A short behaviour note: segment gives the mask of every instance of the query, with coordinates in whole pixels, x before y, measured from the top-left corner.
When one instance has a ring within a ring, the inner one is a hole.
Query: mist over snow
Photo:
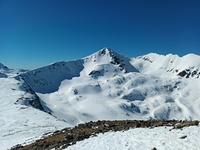
[[[71,127],[81,123],[100,120],[114,120],[135,119],[139,120],[162,119],[200,120],[200,99],[199,95],[200,87],[200,56],[191,54],[180,57],[177,55],[168,54],[167,56],[152,53],[134,58],[129,58],[115,52],[108,48],[104,48],[93,54],[84,58],[78,60],[57,62],[53,64],[32,70],[18,70],[10,69],[2,64],[0,64],[0,123],[1,127],[0,138],[3,143],[3,149],[8,148],[19,143],[29,142],[42,137],[44,133],[51,132],[66,127]]]

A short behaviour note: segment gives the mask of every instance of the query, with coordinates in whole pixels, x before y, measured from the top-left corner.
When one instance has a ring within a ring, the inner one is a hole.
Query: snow
[[[65,79],[71,79],[74,77],[79,76],[80,71],[83,69],[82,62],[82,60],[76,60],[78,61],[60,62],[56,63],[36,69],[29,71],[23,74],[21,74],[21,76],[25,81],[35,92],[44,93],[50,93],[58,90],[58,88],[62,80],[63,81]]]
[[[173,149],[180,150],[195,150],[199,149],[200,145],[200,140],[199,136],[200,134],[200,126],[196,127],[197,126],[189,126],[191,127],[184,128],[181,130],[174,130],[168,131],[172,128],[170,127],[157,127],[152,129],[144,128],[139,128],[131,129],[127,131],[110,132],[103,134],[99,134],[95,137],[91,137],[88,139],[78,142],[74,145],[68,147],[66,150],[120,150],[137,150],[135,149],[142,150],[150,150],[154,148],[154,147],[158,150],[175,150]],[[184,139],[184,136],[188,136],[186,137]]]
[[[110,49],[106,48],[84,58],[67,62],[63,61],[59,62],[33,70],[19,70],[9,69],[0,63],[0,122],[1,128],[0,137],[2,149],[5,149],[17,144],[28,143],[38,139],[48,132],[53,132],[56,130],[77,125],[77,124],[91,121],[104,120],[115,120],[134,119],[138,120],[161,119],[200,120],[200,99],[199,95],[200,87],[200,56],[193,54],[189,54],[182,57],[175,55],[169,54],[165,56],[153,53],[135,58],[128,58],[122,55],[116,53]],[[177,74],[186,70],[187,76],[181,76]],[[42,105],[46,111],[39,110],[38,105]],[[133,131],[145,130],[147,133],[154,130],[136,129]],[[30,105],[30,102],[35,102],[35,105]],[[181,139],[181,142],[187,139]],[[51,115],[45,112],[50,112]],[[160,128],[165,132],[165,129]],[[147,148],[153,148],[152,146]]]
[[[89,76],[82,76],[73,78],[70,80],[64,80],[59,87],[58,91],[48,94],[37,93],[41,99],[52,112],[53,115],[66,121],[71,124],[76,125],[76,124],[91,121],[101,120],[128,119],[142,119],[146,120],[151,119],[181,119],[185,120],[200,119],[200,100],[198,92],[200,89],[199,84],[200,86],[199,80],[191,79],[189,81],[182,79],[162,79],[155,77],[132,72],[134,73],[131,73],[116,75],[112,77],[102,76],[98,78],[93,78]],[[194,87],[195,82],[195,89]]]
[[[40,98],[47,111],[50,110],[53,115],[62,120],[64,120],[70,124],[75,125],[86,122],[99,120],[142,119],[146,120],[151,119],[181,119],[185,120],[200,119],[200,99],[198,95],[200,82],[198,78],[192,78],[186,79],[176,75],[180,70],[189,68],[199,69],[199,56],[193,54],[189,54],[183,57],[176,55],[169,54],[165,56],[152,53],[136,58],[131,59],[116,53],[110,49],[105,48],[91,55],[81,59],[68,62],[60,62],[30,71],[21,75],[21,76],[37,94]],[[178,72],[174,70],[179,70]]]
[[[132,58],[131,60],[131,64],[137,68],[142,73],[143,73],[159,77],[169,78],[177,78],[177,74],[182,71],[187,69],[191,71],[191,72],[196,70],[199,71],[200,69],[200,56],[193,54],[188,54],[182,57],[180,57],[177,55],[169,54],[165,56],[166,55],[160,55],[155,53],[151,53],[146,55],[137,57],[138,58]]]
[[[1,128],[0,133],[1,149],[6,149],[20,143],[20,144],[24,143],[25,144],[35,141],[37,139],[41,138],[44,134],[49,132],[53,132],[56,130],[71,126],[71,125],[59,120],[52,116],[44,112],[34,108],[30,106],[22,105],[21,104],[16,102],[18,100],[23,97],[30,98],[34,95],[31,95],[22,89],[22,83],[19,81],[13,78],[0,78],[0,124]]]
[[[105,68],[104,72],[105,71],[109,71],[110,73],[113,72],[113,68],[115,68],[115,73],[120,73],[120,71],[133,72],[138,72],[138,71],[134,66],[130,64],[130,59],[120,54],[116,53],[110,49],[108,48],[103,48],[103,49],[91,55],[84,58],[83,57],[84,63],[84,68],[83,72],[87,75],[93,70],[99,66],[103,69],[102,70]],[[116,65],[113,65],[114,64]],[[107,67],[109,68],[106,68]],[[112,70],[109,70],[110,69]]]

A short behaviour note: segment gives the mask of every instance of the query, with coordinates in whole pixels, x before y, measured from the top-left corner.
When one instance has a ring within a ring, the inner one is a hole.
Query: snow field
[[[184,128],[181,130],[174,130],[168,131],[172,128],[170,127],[157,127],[152,129],[144,128],[137,128],[122,132],[123,131],[114,132],[110,132],[103,134],[99,134],[95,137],[92,137],[83,141],[78,142],[75,144],[65,149],[68,150],[121,150],[150,150],[154,148],[154,147],[158,150],[199,150],[200,144],[200,137],[199,139],[200,131],[200,126],[189,126],[191,127]],[[186,137],[184,139],[184,136],[188,136]]]

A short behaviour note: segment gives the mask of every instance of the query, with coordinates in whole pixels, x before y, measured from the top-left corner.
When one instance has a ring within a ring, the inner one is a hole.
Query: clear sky
[[[129,57],[134,57],[152,52],[162,54],[166,54],[170,53],[182,56],[188,53],[194,53],[200,55],[200,0],[0,0],[0,62],[11,68],[35,68],[55,62],[65,60],[65,61],[82,58],[95,52],[104,47],[108,47],[119,53]]]

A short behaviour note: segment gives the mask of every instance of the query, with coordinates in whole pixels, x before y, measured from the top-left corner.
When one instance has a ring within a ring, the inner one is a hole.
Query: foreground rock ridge
[[[168,120],[151,120],[147,121],[137,120],[122,120],[120,121],[100,121],[94,122],[90,121],[90,122],[84,124],[80,124],[71,129],[69,128],[64,129],[59,131],[55,131],[52,135],[45,136],[41,139],[29,145],[24,146],[20,145],[17,145],[10,149],[11,150],[45,150],[52,150],[50,149],[60,150],[64,149],[71,145],[76,144],[77,141],[80,141],[85,139],[94,137],[95,136],[100,133],[104,133],[112,131],[124,131],[135,128],[153,128],[163,126],[173,127],[170,129],[181,129],[185,127],[194,126],[198,126],[199,122],[200,121],[188,121]]]

